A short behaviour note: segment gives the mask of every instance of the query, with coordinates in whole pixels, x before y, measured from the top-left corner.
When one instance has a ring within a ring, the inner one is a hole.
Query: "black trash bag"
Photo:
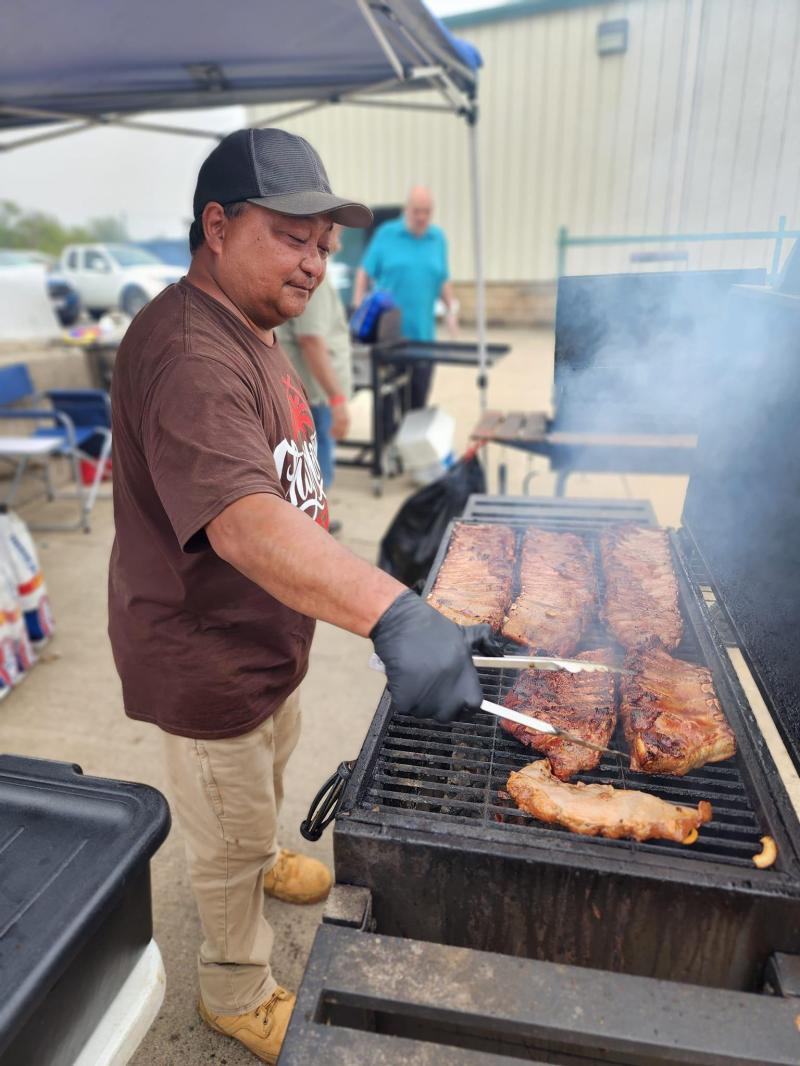
[[[380,544],[378,566],[408,586],[413,587],[425,581],[448,524],[452,519],[461,515],[471,494],[486,492],[486,481],[484,471],[476,455],[467,453],[444,476],[426,486],[406,500],[388,528]]]

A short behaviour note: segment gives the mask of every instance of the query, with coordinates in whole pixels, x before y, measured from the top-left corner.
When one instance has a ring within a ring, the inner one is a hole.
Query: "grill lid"
[[[800,298],[762,289],[742,286],[734,289],[729,301],[725,333],[726,358],[714,396],[707,405],[683,513],[683,524],[704,562],[712,584],[795,763],[800,769]]]

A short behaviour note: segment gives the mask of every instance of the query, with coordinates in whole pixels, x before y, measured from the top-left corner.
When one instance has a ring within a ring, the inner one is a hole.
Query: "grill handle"
[[[355,760],[341,762],[334,774],[324,783],[315,796],[309,808],[307,816],[300,825],[300,832],[304,839],[314,842],[318,841],[327,827],[336,816],[341,804],[346,784],[350,778],[355,765]]]

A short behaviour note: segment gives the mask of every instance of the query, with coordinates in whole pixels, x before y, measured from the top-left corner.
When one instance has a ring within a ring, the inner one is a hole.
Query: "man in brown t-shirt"
[[[212,1028],[238,1039],[264,1061],[276,1061],[295,999],[272,978],[269,963],[273,935],[262,913],[262,891],[294,903],[323,899],[332,883],[330,873],[319,861],[279,850],[276,837],[284,767],[299,735],[298,687],[304,675],[316,617],[371,638],[383,662],[397,711],[448,720],[479,706],[482,693],[469,654],[487,638],[485,627],[464,630],[441,616],[398,582],[347,551],[327,533],[328,509],[317,457],[313,422],[301,384],[274,338],[274,327],[302,312],[324,275],[332,225],[367,226],[372,216],[364,206],[332,195],[320,158],[306,140],[280,130],[237,130],[213,150],[199,172],[190,240],[193,258],[187,278],[158,295],[133,321],[118,352],[113,382],[115,540],[109,575],[109,631],[128,716],[157,724],[163,732],[173,808],[184,833],[189,870],[205,938],[199,954],[200,1014]]]

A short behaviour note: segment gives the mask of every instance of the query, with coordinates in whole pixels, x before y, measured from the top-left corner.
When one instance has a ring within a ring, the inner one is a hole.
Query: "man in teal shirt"
[[[357,307],[362,301],[371,282],[377,289],[391,293],[401,310],[403,335],[410,340],[433,340],[435,336],[434,307],[440,296],[447,309],[448,328],[454,333],[457,325],[452,285],[449,279],[447,241],[441,228],[432,224],[433,201],[430,192],[423,187],[415,187],[410,191],[402,217],[384,223],[376,231],[368,247],[356,276],[354,291],[354,303]],[[414,366],[412,371],[410,405],[412,409],[424,407],[427,401],[432,374],[432,363]]]

